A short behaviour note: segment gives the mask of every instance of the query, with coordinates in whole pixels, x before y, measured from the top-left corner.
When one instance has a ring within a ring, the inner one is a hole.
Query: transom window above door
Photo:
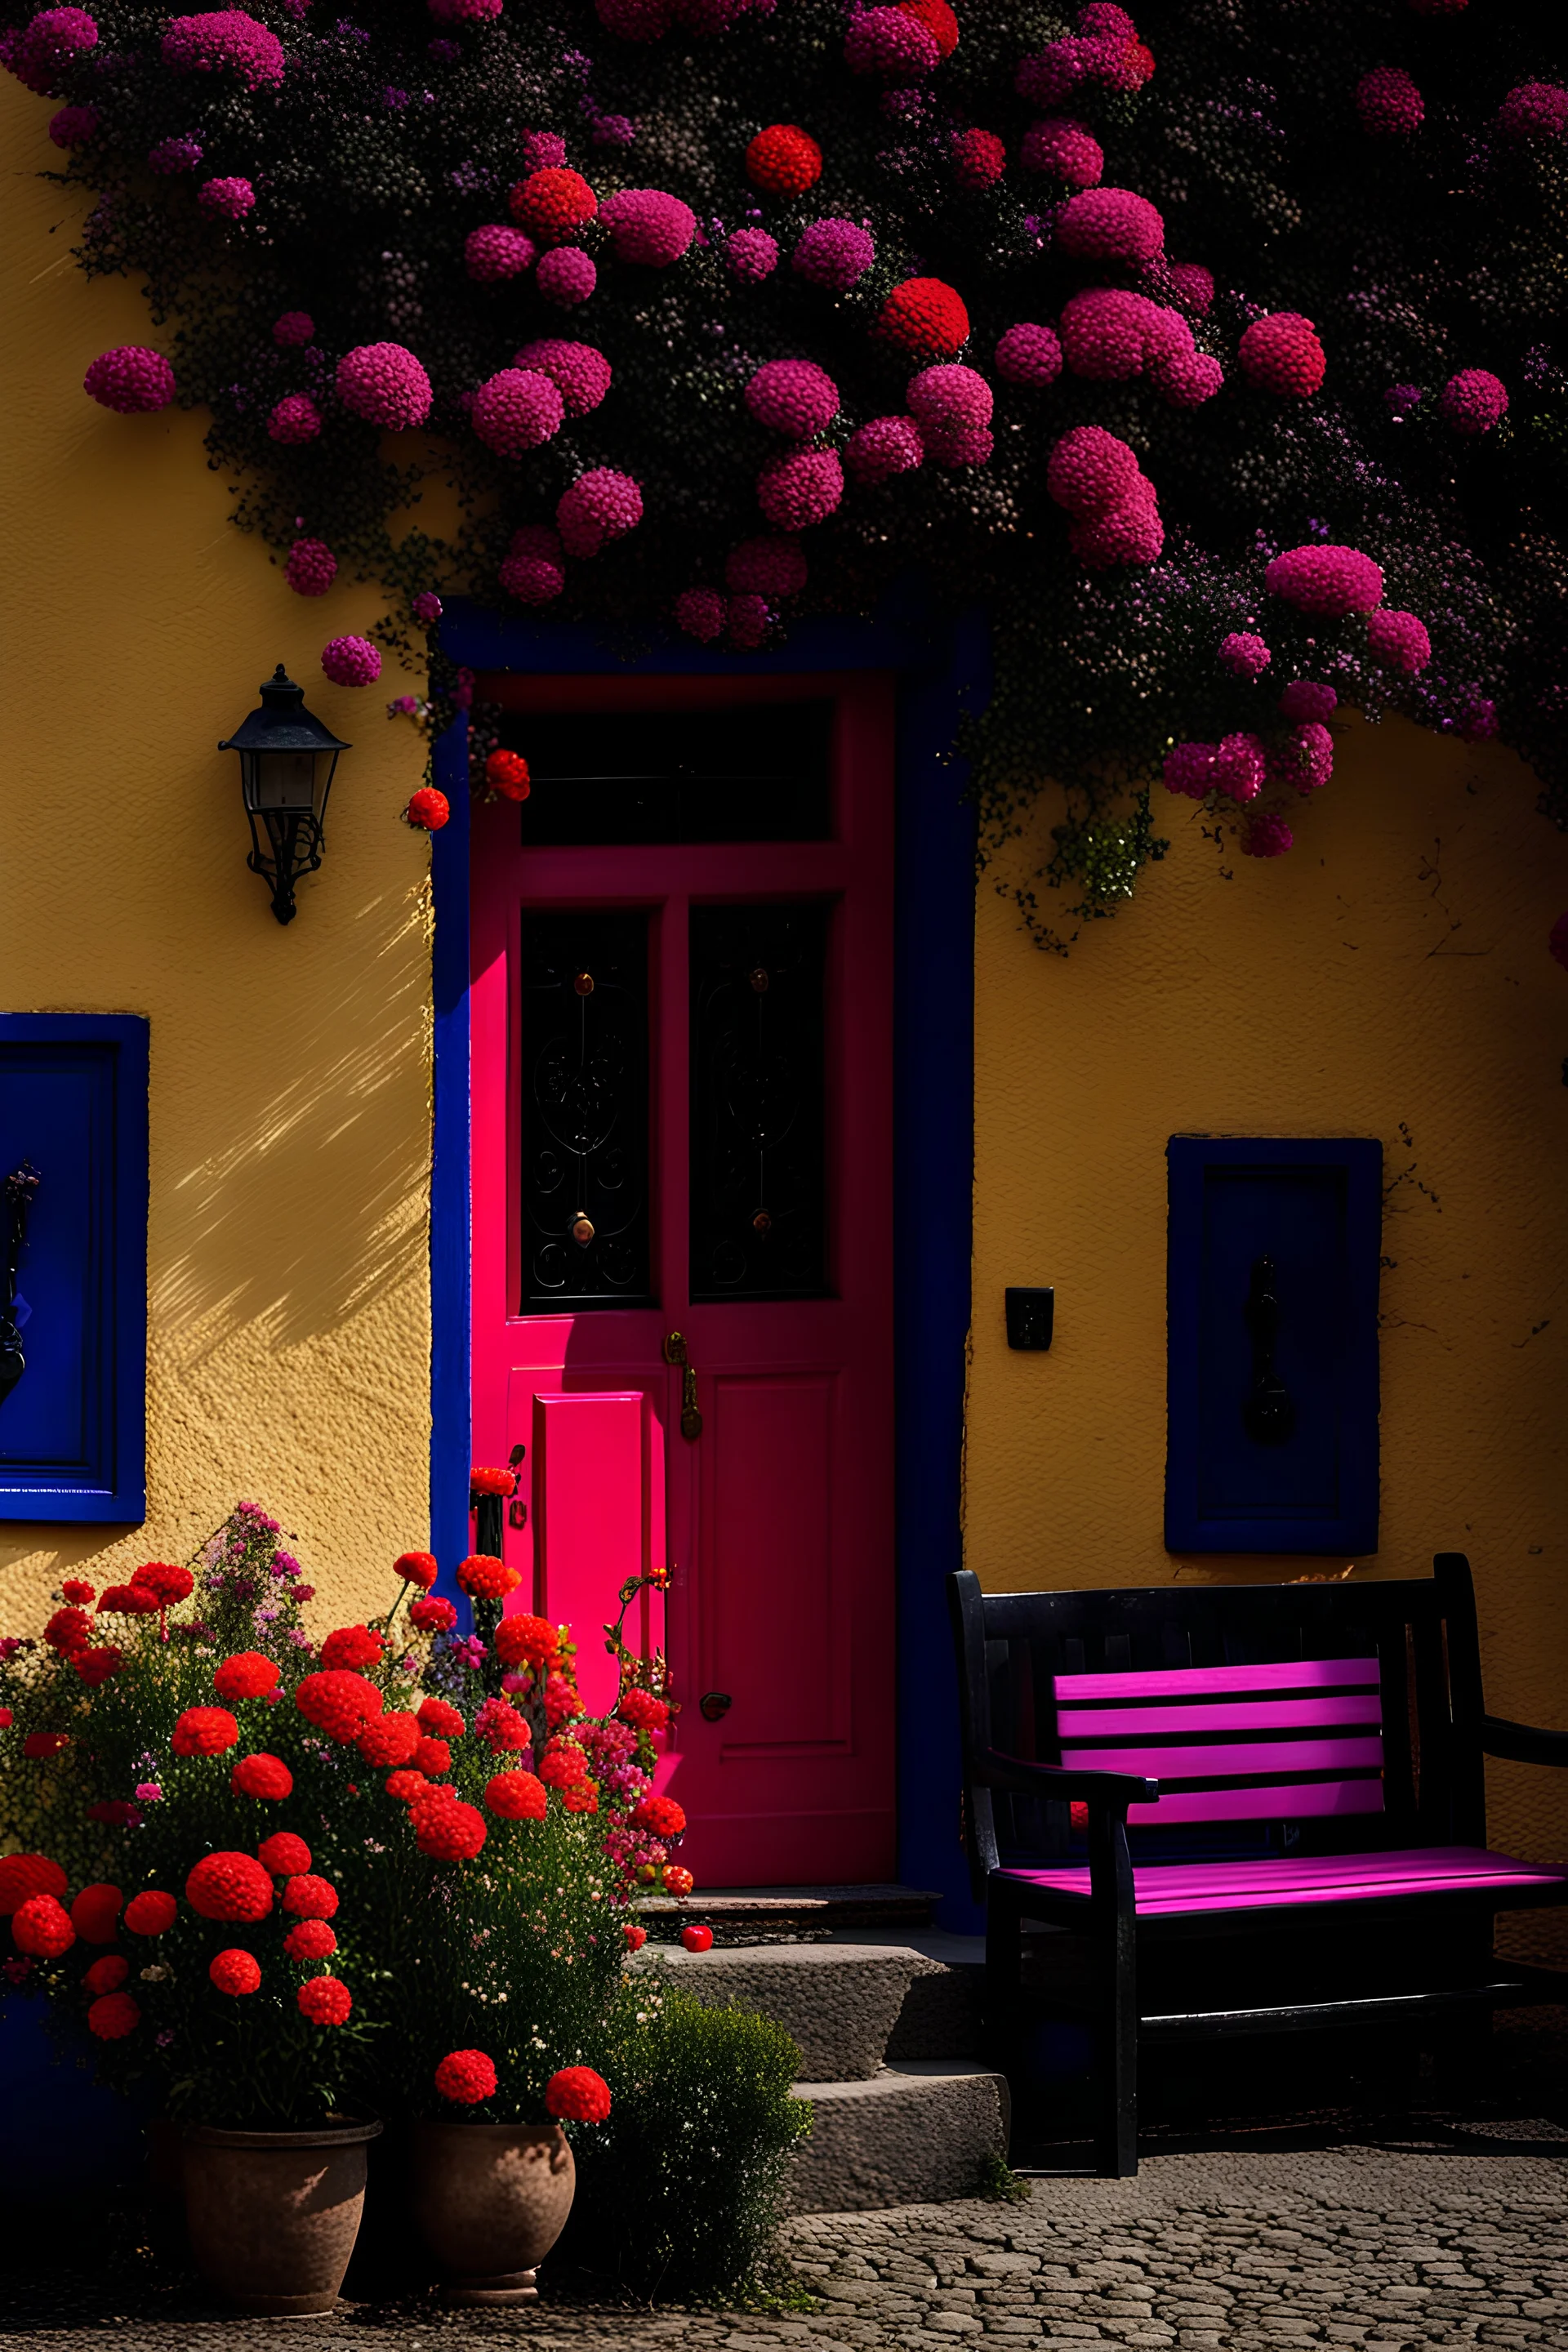
[[[834,705],[826,697],[698,709],[646,709],[506,714],[499,740],[529,761],[533,788],[520,814],[524,845],[682,844],[827,840],[833,834],[832,749]]]

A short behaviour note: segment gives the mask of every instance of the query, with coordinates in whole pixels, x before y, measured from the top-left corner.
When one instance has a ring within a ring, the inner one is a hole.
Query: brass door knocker
[[[663,1343],[663,1355],[668,1365],[682,1370],[682,1408],[680,1415],[681,1434],[689,1442],[695,1442],[702,1434],[703,1420],[697,1402],[697,1372],[689,1360],[687,1341],[680,1332],[673,1331],[666,1335]]]

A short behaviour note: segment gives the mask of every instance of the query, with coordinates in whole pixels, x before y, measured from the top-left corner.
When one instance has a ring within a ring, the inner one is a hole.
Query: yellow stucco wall
[[[1173,1132],[1380,1137],[1384,1148],[1381,1545],[1356,1574],[1418,1575],[1439,1548],[1468,1550],[1476,1571],[1489,1700],[1493,1711],[1568,1727],[1568,1503],[1562,1431],[1568,1397],[1568,979],[1544,952],[1547,930],[1568,899],[1568,845],[1534,813],[1535,782],[1510,754],[1355,720],[1341,735],[1334,781],[1300,816],[1296,849],[1279,862],[1219,857],[1190,805],[1160,793],[1157,816],[1173,848],[1116,920],[1092,927],[1065,960],[1037,951],[985,878],[978,897],[974,1303],[966,1438],[966,1543],[969,1564],[994,1589],[1162,1582],[1181,1575],[1283,1578],[1343,1565],[1318,1559],[1178,1560],[1163,1549],[1166,1140]],[[1568,1852],[1568,1804],[1547,1775],[1503,1766],[1492,1781],[1497,1829]],[[1002,1295],[1007,1283],[1054,1283],[1057,1338],[1048,1354],[1007,1351]]]
[[[82,278],[69,255],[82,205],[33,175],[59,161],[44,134],[49,107],[1,77],[0,398],[6,444],[0,493],[3,803],[0,824],[0,1006],[9,1010],[131,1011],[150,1016],[152,1038],[148,1523],[132,1533],[0,1523],[0,1630],[35,1625],[60,1573],[185,1555],[241,1495],[264,1502],[293,1532],[332,1622],[381,1601],[389,1559],[428,1536],[429,1355],[427,1268],[429,926],[426,843],[397,822],[424,757],[411,728],[384,719],[385,699],[413,685],[395,671],[359,693],[331,687],[318,664],[329,636],[364,630],[384,606],[374,587],[341,586],[319,601],[293,596],[262,545],[230,528],[224,478],[206,469],[199,413],[118,418],[86,399],[80,379],[95,353],[120,341],[157,341],[138,286]],[[258,682],[282,658],[321,719],[355,745],[339,765],[322,871],[302,886],[298,919],[284,931],[244,861],[248,844],[234,756],[214,750],[255,703]]]

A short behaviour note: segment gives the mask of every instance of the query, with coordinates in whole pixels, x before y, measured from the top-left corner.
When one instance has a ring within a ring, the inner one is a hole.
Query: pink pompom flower
[[[587,300],[595,289],[597,276],[596,267],[591,257],[577,247],[561,246],[542,255],[535,272],[534,283],[540,295],[557,308],[573,308]]]
[[[427,0],[428,14],[437,24],[454,27],[493,21],[502,14],[503,0]]]
[[[1153,204],[1128,190],[1100,187],[1089,189],[1067,200],[1057,215],[1056,236],[1061,249],[1078,259],[1147,263],[1162,251],[1165,234],[1163,216]]]
[[[1221,667],[1236,677],[1248,679],[1258,677],[1269,664],[1272,657],[1270,649],[1262,638],[1254,634],[1244,632],[1233,632],[1224,638],[1218,649],[1218,660]]]
[[[1515,141],[1538,141],[1557,138],[1568,123],[1568,88],[1540,81],[1531,81],[1517,86],[1505,97],[1498,115],[1498,127],[1504,136]]]
[[[937,463],[950,467],[985,462],[992,453],[993,440],[989,428],[994,401],[990,386],[976,371],[959,363],[945,363],[924,369],[910,381],[907,397],[928,455]]]
[[[192,136],[175,136],[162,141],[148,152],[147,161],[150,170],[163,177],[174,177],[195,170],[201,163],[204,152],[201,142]]]
[[[68,105],[59,108],[50,120],[47,129],[51,142],[62,149],[69,149],[87,142],[95,135],[100,119],[98,108],[89,105]]]
[[[1420,129],[1425,116],[1425,105],[1420,90],[1411,76],[1398,68],[1378,68],[1365,75],[1356,86],[1355,101],[1363,131],[1373,137],[1409,137]]]
[[[1319,720],[1310,720],[1295,728],[1285,759],[1286,775],[1302,795],[1321,788],[1331,780],[1333,767],[1333,740],[1328,727]]]
[[[1354,612],[1372,612],[1382,601],[1384,582],[1381,567],[1358,550],[1333,544],[1310,544],[1285,551],[1269,562],[1265,574],[1266,588],[1303,613],[1321,617],[1342,617]]]
[[[1024,136],[1020,158],[1024,170],[1050,175],[1079,190],[1095,188],[1101,181],[1104,166],[1103,151],[1086,126],[1071,118],[1058,117],[1037,121]]]
[[[1505,415],[1510,404],[1508,392],[1500,379],[1487,370],[1472,369],[1458,373],[1447,383],[1439,400],[1439,415],[1449,429],[1466,437],[1477,437],[1490,430]]]
[[[285,56],[281,42],[270,29],[243,11],[228,9],[171,19],[164,31],[162,47],[163,62],[172,72],[233,73],[250,90],[279,86],[284,78]]]
[[[771,616],[767,602],[760,594],[744,593],[730,596],[726,606],[726,629],[731,644],[740,650],[756,650],[764,641]]]
[[[270,439],[286,446],[298,446],[317,438],[321,431],[321,419],[313,401],[306,394],[287,395],[276,404],[270,415],[267,429]]]
[[[551,439],[560,428],[565,414],[562,394],[549,376],[531,369],[511,368],[499,372],[479,387],[473,399],[469,418],[478,437],[497,455],[514,458]]]
[[[731,592],[781,599],[799,593],[806,584],[808,569],[805,554],[797,540],[786,537],[756,537],[742,542],[726,557],[725,583]]]
[[[1089,289],[1072,296],[1063,308],[1059,323],[1060,343],[1068,372],[1092,381],[1127,381],[1142,373],[1147,354],[1151,326],[1159,308],[1142,294],[1114,289]]]
[[[997,373],[1006,382],[1040,388],[1049,385],[1060,373],[1063,362],[1062,344],[1051,328],[1032,322],[1018,322],[1004,331],[995,347],[994,362]]]
[[[163,354],[148,348],[134,345],[116,347],[100,355],[89,365],[84,377],[84,389],[98,404],[121,414],[152,413],[166,407],[174,397],[175,382],[172,366]]]
[[[280,315],[271,330],[274,341],[281,348],[300,348],[310,344],[314,340],[315,325],[310,314],[301,310],[291,310]]]
[[[726,239],[724,249],[725,260],[733,275],[743,282],[755,283],[766,278],[777,268],[779,250],[776,239],[762,229],[743,229],[733,233]]]
[[[615,253],[620,261],[664,268],[681,257],[690,247],[696,233],[696,216],[690,206],[679,198],[658,190],[624,190],[604,199],[599,215],[609,230]]]
[[[790,259],[793,271],[807,281],[837,292],[847,291],[857,283],[875,260],[875,242],[866,230],[847,218],[830,216],[809,223],[798,240]]]
[[[1283,817],[1272,812],[1259,812],[1252,817],[1243,832],[1240,845],[1243,854],[1255,857],[1272,857],[1286,854],[1294,845],[1294,835]]]
[[[338,570],[337,560],[328,545],[320,540],[301,539],[293,542],[285,568],[285,579],[289,588],[299,594],[313,597],[324,594],[331,585]]]
[[[889,415],[869,421],[852,435],[844,452],[845,461],[857,482],[873,486],[919,467],[923,462],[924,447],[921,431],[910,416]]]
[[[249,180],[235,177],[219,177],[204,182],[197,192],[197,204],[200,208],[213,217],[236,221],[243,218],[255,209],[256,202],[255,191]]]
[[[782,531],[795,532],[824,520],[838,508],[843,493],[843,469],[837,452],[802,450],[768,460],[758,476],[758,501],[767,520]]]
[[[533,242],[523,231],[504,224],[487,224],[469,232],[465,242],[465,269],[469,278],[479,283],[500,283],[522,275],[533,265],[537,250]]]
[[[723,633],[726,617],[726,599],[715,590],[701,587],[686,590],[676,599],[675,613],[678,625],[683,632],[702,643],[712,643]]]
[[[557,502],[556,521],[567,554],[582,560],[596,555],[605,544],[626,534],[643,520],[643,501],[640,487],[633,478],[608,467],[591,469],[580,477]]]
[[[1300,314],[1280,312],[1267,315],[1251,322],[1239,340],[1238,357],[1242,371],[1252,384],[1281,396],[1308,397],[1321,387],[1326,369],[1326,355],[1311,321]]]
[[[527,525],[513,533],[507,557],[500,569],[500,582],[504,592],[522,603],[536,605],[552,602],[562,593],[565,584],[564,558],[560,534],[549,525]]]
[[[414,353],[395,342],[380,342],[352,348],[338,362],[334,379],[337,395],[351,414],[386,431],[400,431],[424,425],[434,398],[428,374]]]
[[[1005,167],[1005,148],[1002,140],[990,131],[973,128],[953,134],[951,144],[953,175],[959,186],[973,193],[980,193],[1002,179]]]
[[[1097,571],[1121,564],[1146,564],[1155,562],[1163,549],[1164,534],[1153,485],[1141,474],[1126,499],[1107,511],[1073,520],[1068,532],[1068,548],[1089,569]]]
[[[806,440],[823,430],[838,412],[840,403],[837,386],[826,372],[810,361],[779,361],[763,363],[753,374],[745,387],[745,405],[757,422],[795,440]]]
[[[1338,695],[1333,688],[1319,682],[1298,680],[1287,685],[1279,696],[1279,706],[1281,714],[1287,720],[1299,724],[1304,723],[1321,724],[1332,716],[1338,703]]]
[[[878,5],[851,16],[844,42],[845,61],[858,74],[873,74],[900,82],[914,81],[935,69],[942,57],[937,40],[914,16],[900,7]]]
[[[1152,374],[1163,397],[1170,406],[1197,407],[1215,396],[1224,387],[1224,371],[1218,360],[1208,354],[1194,352],[1180,354],[1156,367]]]
[[[1432,649],[1429,633],[1418,616],[1406,611],[1386,608],[1373,611],[1368,619],[1368,650],[1372,658],[1383,667],[1405,676],[1416,676],[1430,663]]]
[[[1214,744],[1199,741],[1186,741],[1176,745],[1166,753],[1163,765],[1163,779],[1167,789],[1173,793],[1201,801],[1215,785],[1214,770],[1217,749]]]
[[[1248,803],[1258,795],[1268,772],[1268,748],[1256,734],[1238,731],[1222,738],[1215,751],[1213,771],[1213,784],[1239,803]]]
[[[73,5],[41,11],[11,39],[6,61],[14,75],[37,95],[56,95],[59,77],[74,59],[97,47],[100,36],[96,20],[86,11]]]
[[[542,339],[530,343],[515,353],[514,365],[521,370],[533,370],[547,376],[556,385],[569,416],[587,415],[598,407],[610,389],[613,375],[609,361],[595,345],[558,339]]]
[[[1056,443],[1047,464],[1047,485],[1050,497],[1075,518],[1085,518],[1109,511],[1126,500],[1142,477],[1136,454],[1130,446],[1100,426],[1075,427]]]
[[[1187,315],[1200,319],[1207,315],[1215,299],[1215,283],[1212,272],[1201,265],[1191,263],[1169,264],[1167,273],[1172,298]]]
[[[443,616],[443,604],[441,597],[433,591],[424,591],[416,594],[411,601],[410,610],[412,618],[416,625],[426,627],[431,626]]]
[[[381,674],[382,663],[380,652],[371,641],[362,637],[349,635],[333,639],[323,648],[321,657],[321,667],[331,682],[344,687],[363,687],[376,680]]]

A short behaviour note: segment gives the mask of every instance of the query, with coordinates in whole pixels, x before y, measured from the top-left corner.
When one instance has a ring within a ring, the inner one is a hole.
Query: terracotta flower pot
[[[448,2277],[448,2299],[465,2304],[506,2304],[532,2300],[536,2294],[534,2270],[562,2233],[574,2199],[575,2171],[571,2150],[560,2125],[535,2126],[424,2121],[415,2127],[411,2189],[414,2215],[427,2247]]]
[[[192,2126],[185,2132],[184,2195],[191,2251],[199,2271],[226,2300],[252,2313],[278,2315],[324,2313],[334,2307],[359,2228],[366,2178],[366,2144],[383,2130],[378,2121],[310,2131],[248,2131]]]

